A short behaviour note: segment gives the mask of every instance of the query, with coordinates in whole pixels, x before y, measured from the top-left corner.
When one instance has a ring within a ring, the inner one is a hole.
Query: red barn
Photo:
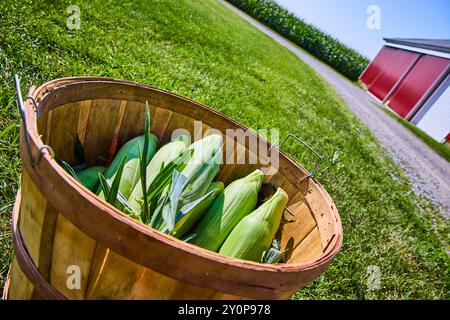
[[[385,39],[385,45],[360,77],[360,81],[366,86],[368,91],[378,100],[383,103],[398,115],[413,123],[436,140],[440,142],[450,141],[450,40],[404,39]]]

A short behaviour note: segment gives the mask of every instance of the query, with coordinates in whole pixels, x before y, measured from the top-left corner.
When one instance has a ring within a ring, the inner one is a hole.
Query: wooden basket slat
[[[288,214],[284,214],[288,221],[284,223],[281,231],[280,240],[280,246],[283,251],[287,250],[285,258],[289,264],[290,260],[295,261],[292,256],[292,253],[301,243],[307,236],[316,226],[316,223],[307,206],[304,202],[298,202],[289,206],[290,211],[295,213],[295,216],[293,217]],[[315,244],[320,248],[320,243]],[[296,237],[292,237],[293,234]]]
[[[91,107],[92,103],[92,100],[85,100],[80,102],[80,110],[79,117],[77,125],[77,134],[80,141],[83,146],[85,142],[86,133],[89,120]]]
[[[65,218],[62,214],[58,214],[57,223],[55,231],[52,258],[52,266],[50,274],[50,284],[57,290],[69,299],[84,299],[90,272],[91,262],[95,247],[96,242],[77,228]],[[79,268],[80,274],[80,289],[75,289],[67,286],[67,281],[70,281],[69,276],[75,273],[67,273],[73,270],[67,270],[71,266],[75,266]]]
[[[25,171],[22,175],[22,190],[27,190],[29,197],[23,197],[20,209],[20,217],[19,224],[22,231],[24,241],[28,251],[35,264],[39,264],[39,252],[41,243],[42,227],[45,218],[45,214],[47,206],[47,199],[42,195],[29,176]]]
[[[86,131],[84,144],[85,158],[88,163],[96,160],[98,156],[108,157],[113,139],[116,126],[116,123],[119,112],[121,100],[105,99],[94,99],[92,103],[87,126]]]
[[[34,291],[34,285],[28,278],[26,274],[22,271],[20,266],[15,256],[13,256],[12,262],[10,268],[10,278],[9,280],[10,284],[8,288],[7,296],[9,300],[27,300],[31,299]]]
[[[109,149],[108,158],[112,160],[114,156],[117,152],[121,146],[119,143],[120,141],[120,136],[122,129],[123,120],[125,113],[127,102],[128,101],[122,100],[120,102],[119,109],[117,114],[115,126],[111,144]]]
[[[39,191],[31,180],[28,174],[25,171],[22,175],[21,189],[27,190],[29,196],[24,198],[20,207],[20,217],[19,224],[23,234],[23,240],[27,246],[27,250],[31,258],[39,268],[40,248],[41,244],[42,228],[44,222],[47,203],[46,199]],[[10,298],[29,299],[36,295],[34,288],[28,282],[16,287],[14,286],[10,288]],[[13,283],[23,280],[23,274],[19,269],[17,265],[12,268],[11,277]]]
[[[273,184],[278,187],[281,187],[289,196],[290,194],[290,203],[292,200],[292,195],[295,195],[299,193],[299,190],[297,186],[292,184],[287,177],[282,174],[279,173],[279,174],[268,176],[265,177],[264,182],[272,183]]]
[[[145,104],[140,102],[128,101],[126,104],[126,110],[123,117],[120,130],[118,147],[120,148],[122,146],[128,141],[142,133],[144,130],[144,123],[141,119],[145,119]],[[150,118],[152,123],[154,119],[154,112],[150,112],[153,113],[153,117]]]
[[[52,111],[51,122],[50,121],[51,128],[48,143],[56,153],[57,157],[64,160],[70,164],[74,164],[76,159],[74,152],[74,142],[77,135],[78,120],[80,107],[80,103],[70,103]]]
[[[46,144],[44,145],[49,145],[52,131],[52,123],[53,111],[49,111],[48,113],[44,113],[47,115],[46,122],[45,137],[41,140]]]
[[[317,188],[317,185],[312,185],[311,188],[313,192],[308,193],[305,198],[315,219],[320,232],[322,237],[321,239],[322,247],[324,248],[328,246],[333,239],[333,236],[337,234],[338,232],[336,223],[336,219],[328,214],[326,212],[335,206],[331,199],[328,201],[322,201],[326,196],[320,188]]]
[[[57,224],[58,212],[47,200],[45,214],[43,223],[42,228],[39,252],[39,270],[42,276],[49,282],[51,269],[53,264],[52,261],[54,238],[55,231],[57,230]]]
[[[321,255],[323,251],[321,246],[316,244],[321,241],[321,238],[319,230],[316,225],[308,234],[294,250],[290,258],[290,259],[306,263],[312,261],[318,258],[317,257]]]
[[[150,269],[141,267],[138,271],[137,278],[139,280],[135,282],[132,289],[127,297],[127,298],[132,299],[159,300],[162,299],[169,299],[173,296],[179,285],[179,281],[156,272]]]
[[[155,115],[151,124],[151,132],[157,136],[158,138],[158,147],[160,147],[164,138],[167,126],[171,119],[174,113],[172,111],[160,108],[156,108]]]
[[[174,112],[168,123],[166,127],[163,135],[160,140],[162,146],[163,145],[171,141],[173,132],[178,129],[181,128],[189,134],[192,142],[194,141],[194,119],[191,118],[185,115],[179,114]]]
[[[133,272],[128,265],[125,267],[126,261],[122,260],[120,256],[116,254],[106,247],[98,244],[95,251],[92,262],[92,267],[90,273],[90,279],[86,295],[86,299],[107,299],[108,293],[104,289],[106,285],[109,289],[109,294],[111,296],[117,297],[117,299],[124,299],[123,293],[123,288],[130,284],[129,283],[134,281]]]

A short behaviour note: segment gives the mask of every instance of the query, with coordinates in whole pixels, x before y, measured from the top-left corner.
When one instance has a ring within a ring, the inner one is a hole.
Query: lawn
[[[10,216],[20,173],[20,163],[17,147],[19,119],[14,99],[13,74],[21,75],[23,88],[59,77],[85,75],[115,77],[154,85],[197,100],[225,113],[252,128],[278,128],[282,135],[293,132],[308,142],[325,158],[316,176],[334,198],[341,215],[344,231],[344,244],[341,252],[326,272],[312,284],[295,295],[294,299],[448,299],[450,279],[448,248],[449,224],[427,200],[414,194],[405,176],[381,148],[372,134],[349,110],[341,98],[310,68],[289,51],[251,26],[215,0],[131,1],[78,1],[81,11],[81,29],[72,31],[66,28],[66,9],[73,1],[23,1],[1,0],[0,5],[0,151],[1,285],[5,279],[11,252]],[[368,268],[373,265],[380,267],[381,285],[378,290],[367,290]],[[303,149],[288,143],[284,149],[307,166],[311,164]]]

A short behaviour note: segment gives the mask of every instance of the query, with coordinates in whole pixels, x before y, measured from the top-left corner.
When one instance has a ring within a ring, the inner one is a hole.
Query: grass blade
[[[9,124],[5,129],[0,132],[0,139],[4,136],[10,131],[16,127],[17,127],[17,124],[13,122],[14,123]]]

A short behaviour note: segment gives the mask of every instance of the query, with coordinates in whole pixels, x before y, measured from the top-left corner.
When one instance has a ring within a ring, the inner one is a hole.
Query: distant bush
[[[301,19],[280,6],[274,0],[226,0],[271,28],[327,64],[351,80],[357,80],[370,61],[354,50],[344,45],[336,39],[313,26],[306,23]]]

